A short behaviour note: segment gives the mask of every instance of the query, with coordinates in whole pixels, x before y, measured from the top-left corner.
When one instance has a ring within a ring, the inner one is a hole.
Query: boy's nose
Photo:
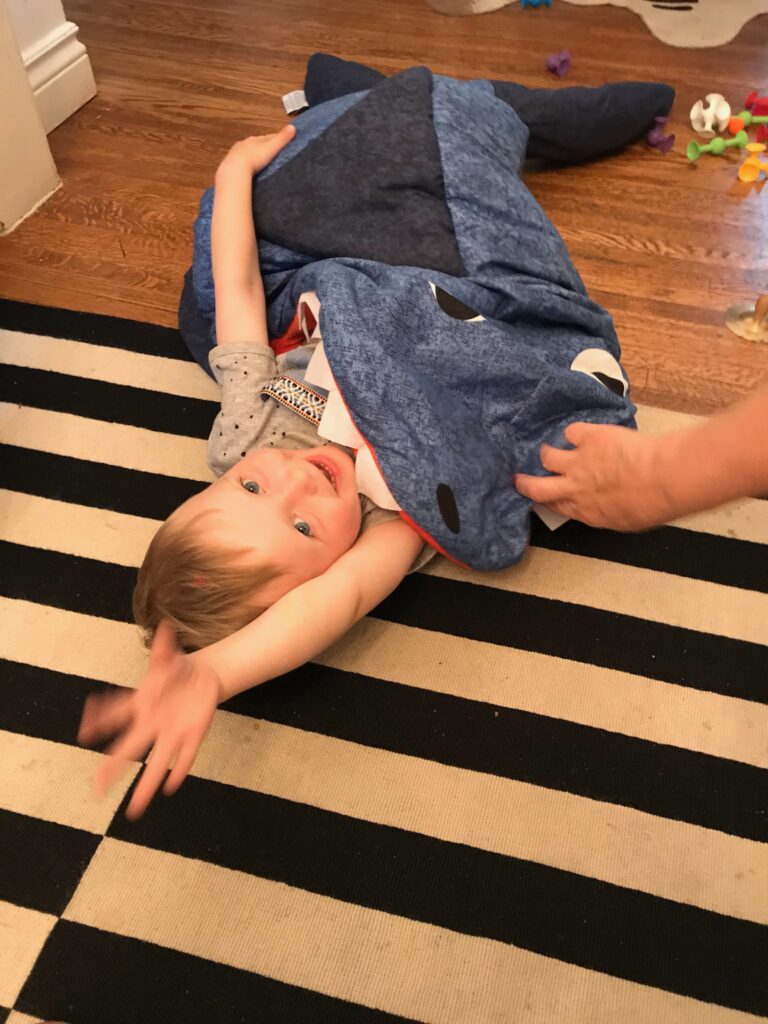
[[[281,483],[281,491],[285,500],[290,503],[305,497],[315,494],[317,490],[317,482],[313,476],[313,469],[309,464],[296,462],[286,467],[283,479]]]

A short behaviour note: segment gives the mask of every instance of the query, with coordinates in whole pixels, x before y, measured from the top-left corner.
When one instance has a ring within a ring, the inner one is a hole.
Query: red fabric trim
[[[407,513],[400,509],[400,516],[427,544],[459,567],[471,570],[472,567],[462,562],[450,554],[441,546],[424,530],[410,518]]]
[[[300,327],[299,314],[297,310],[292,321],[284,333],[278,338],[270,339],[270,345],[276,356],[285,353],[303,345],[305,341],[304,335]]]

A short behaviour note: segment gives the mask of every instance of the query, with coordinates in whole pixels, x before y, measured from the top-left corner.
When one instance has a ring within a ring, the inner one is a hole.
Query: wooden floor
[[[68,0],[66,7],[88,49],[99,90],[98,96],[49,137],[64,188],[11,236],[0,240],[0,296],[174,325],[179,284],[191,256],[191,229],[197,202],[225,148],[242,135],[276,129],[284,119],[280,96],[301,85],[306,57],[318,48],[392,72],[422,62],[436,71],[461,77],[510,78],[535,87],[554,83],[544,70],[546,53],[569,46],[574,66],[565,84],[597,85],[613,79],[668,80],[678,91],[673,127],[678,136],[674,152],[665,157],[640,143],[617,156],[590,165],[530,175],[529,186],[562,233],[592,295],[614,313],[636,399],[676,409],[705,412],[727,403],[768,377],[768,347],[737,340],[722,325],[726,307],[768,290],[768,187],[741,186],[736,177],[737,158],[704,158],[694,167],[684,157],[691,103],[713,90],[724,92],[738,109],[753,87],[768,93],[768,15],[752,21],[727,47],[705,51],[670,49],[651,36],[633,13],[614,7],[582,8],[557,0],[552,9],[521,9],[516,3],[490,15],[455,20],[436,14],[421,0],[203,0]]]

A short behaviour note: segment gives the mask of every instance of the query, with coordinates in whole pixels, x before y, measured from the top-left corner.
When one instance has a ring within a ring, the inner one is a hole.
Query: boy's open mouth
[[[335,491],[338,492],[336,480],[336,472],[335,467],[324,461],[317,459],[311,459],[311,463],[323,473],[328,480]]]

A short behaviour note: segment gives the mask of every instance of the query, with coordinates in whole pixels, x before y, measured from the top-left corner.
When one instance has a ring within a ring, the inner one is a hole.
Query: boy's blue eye
[[[302,534],[306,536],[311,536],[312,534],[310,526],[306,522],[301,520],[297,520],[294,524],[295,529]]]
[[[256,481],[250,480],[246,480],[242,482],[243,487],[248,491],[255,494],[259,493],[261,489],[259,485]]]

